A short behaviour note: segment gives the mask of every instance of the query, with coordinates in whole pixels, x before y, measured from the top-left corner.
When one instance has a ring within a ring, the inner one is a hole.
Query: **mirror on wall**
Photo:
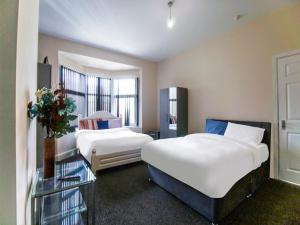
[[[177,130],[177,89],[176,87],[172,87],[170,88],[169,89],[169,129],[176,130]]]

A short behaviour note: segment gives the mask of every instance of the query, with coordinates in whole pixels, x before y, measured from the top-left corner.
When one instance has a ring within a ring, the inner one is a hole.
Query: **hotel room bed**
[[[80,152],[86,159],[91,165],[93,172],[103,169],[107,168],[126,164],[142,160],[141,159],[141,147],[145,144],[153,140],[150,136],[143,134],[134,132],[128,128],[123,127],[121,128],[116,128],[100,130],[81,130],[77,131],[75,135],[77,140],[77,146],[80,150]]]
[[[271,126],[271,123],[231,121],[225,121],[257,127],[264,128],[265,130],[261,145],[256,146],[248,144],[223,136],[212,134],[194,134],[179,138],[171,139],[166,139],[152,142],[144,146],[142,150],[142,159],[148,163],[150,179],[166,190],[171,193],[204,216],[213,223],[217,223],[229,213],[244,199],[255,191],[269,176],[269,157]]]

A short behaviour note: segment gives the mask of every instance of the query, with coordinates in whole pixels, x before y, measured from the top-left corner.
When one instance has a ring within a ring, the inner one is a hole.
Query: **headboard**
[[[91,115],[86,118],[89,119],[93,119],[98,118],[109,119],[113,119],[118,118],[109,112],[105,111],[97,111]]]
[[[213,120],[225,122],[230,122],[245,125],[250,126],[257,127],[265,129],[265,130],[262,142],[263,143],[267,144],[270,153],[271,147],[271,132],[272,126],[270,122],[262,122],[244,121],[227,120],[219,119],[211,119]]]
[[[103,111],[97,111],[91,115],[87,117],[83,118],[80,116],[78,116],[78,125],[79,129],[93,129],[91,130],[105,129],[116,128],[122,127],[122,118],[119,118],[115,116],[109,112]],[[107,125],[104,125],[104,127],[99,127],[98,122],[100,121],[108,121],[108,128],[107,127]]]

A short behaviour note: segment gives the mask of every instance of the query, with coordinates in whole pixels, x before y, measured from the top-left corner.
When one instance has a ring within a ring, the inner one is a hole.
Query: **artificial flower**
[[[43,94],[43,91],[39,89],[35,92],[35,94],[38,99],[42,98]]]
[[[53,91],[50,89],[44,87],[36,91],[37,103],[32,105],[32,101],[28,103],[28,117],[32,119],[36,117],[38,122],[43,126],[41,127],[46,127],[47,133],[47,137],[54,137],[58,138],[70,132],[74,132],[75,128],[69,123],[77,118],[77,116],[72,114],[76,109],[75,101],[65,96],[65,93],[63,89],[57,89]]]

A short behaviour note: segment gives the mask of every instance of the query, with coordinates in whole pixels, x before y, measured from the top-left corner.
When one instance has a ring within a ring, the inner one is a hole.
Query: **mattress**
[[[262,163],[268,159],[269,153],[267,145],[263,144],[256,146],[234,140],[230,138],[219,135],[211,134],[192,134],[184,137],[169,139],[165,139],[154,141],[142,147],[142,160],[150,164],[160,170],[206,195],[212,198],[220,198],[224,197],[234,184],[243,177],[253,170],[259,167]]]
[[[153,140],[149,135],[134,132],[127,128],[112,128],[114,129],[96,130],[80,130],[75,133],[77,148],[79,148],[82,155],[91,163],[92,150],[96,150],[96,155],[102,155],[121,152],[138,149],[141,149],[142,146],[149,142]]]

